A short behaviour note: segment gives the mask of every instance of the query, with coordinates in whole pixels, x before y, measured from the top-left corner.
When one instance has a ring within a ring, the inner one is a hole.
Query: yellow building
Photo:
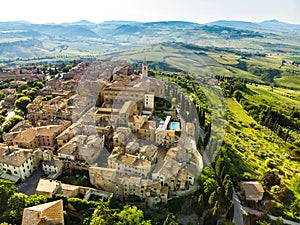
[[[163,146],[161,147],[169,148],[173,146],[175,139],[175,130],[156,130],[155,134],[156,136],[156,142],[157,144]]]
[[[19,147],[24,148],[36,149],[37,147],[44,149],[53,150],[55,149],[57,144],[56,139],[56,138],[65,128],[64,126],[58,125],[51,125],[47,126],[33,128],[29,128],[19,133],[13,140],[13,144]]]

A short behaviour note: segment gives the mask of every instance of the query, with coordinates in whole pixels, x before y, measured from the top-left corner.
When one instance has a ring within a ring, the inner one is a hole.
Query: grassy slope
[[[228,124],[225,136],[225,141],[230,144],[237,154],[242,158],[245,165],[245,170],[250,172],[251,178],[258,181],[268,169],[266,161],[271,160],[276,164],[275,169],[278,171],[283,182],[289,186],[292,185],[290,180],[300,173],[299,162],[288,159],[283,155],[288,152],[288,148],[285,142],[280,138],[268,129],[256,123],[251,116],[249,116],[245,110],[233,99],[226,99],[226,103],[228,110]],[[250,123],[256,124],[253,129],[250,125]]]
[[[294,108],[300,110],[300,91],[296,90],[289,90],[281,88],[274,88],[272,92],[270,86],[258,85],[259,86],[251,85],[247,85],[247,88],[250,89],[250,92],[243,92],[244,97],[249,101],[258,104],[266,104],[266,103],[273,108],[274,108],[279,111],[283,111],[284,113],[288,115],[293,109]]]
[[[164,62],[188,72],[206,76],[210,72],[215,75],[219,75],[227,77],[243,78],[255,81],[261,83],[265,83],[260,77],[252,74],[250,72],[239,69],[232,66],[238,63],[238,61],[241,57],[234,54],[219,52],[221,53],[209,52],[205,55],[193,54],[194,52],[184,48],[177,49],[174,46],[158,45],[134,48],[119,51],[105,55],[105,56],[110,57],[114,60],[126,60],[130,62],[141,61],[146,56],[148,61],[155,61]],[[243,59],[249,66],[253,65],[268,69],[280,69],[282,59],[286,58],[286,55],[273,55],[266,57],[254,57]],[[281,68],[282,74],[282,78],[275,78],[275,83],[281,86],[296,89],[300,89],[300,75],[287,72],[286,69],[292,69],[299,70],[296,68],[283,66]]]

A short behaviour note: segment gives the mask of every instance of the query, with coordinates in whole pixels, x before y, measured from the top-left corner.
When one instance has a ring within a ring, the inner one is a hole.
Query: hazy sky
[[[230,20],[261,21],[271,19],[277,19],[286,22],[300,24],[300,0],[146,0],[93,0],[74,1],[68,0],[3,0],[1,3],[0,21],[23,20],[36,23],[65,22],[72,22],[84,19],[94,22],[102,22],[108,20],[123,20],[146,21],[181,20],[203,23],[221,19]]]

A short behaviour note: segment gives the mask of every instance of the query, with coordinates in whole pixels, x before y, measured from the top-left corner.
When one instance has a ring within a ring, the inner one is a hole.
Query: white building
[[[34,159],[33,150],[23,149],[18,148],[11,150],[7,150],[4,154],[2,159],[0,160],[2,173],[0,178],[10,179],[8,180],[16,181],[20,179],[24,180],[35,170]]]
[[[42,166],[43,172],[47,175],[52,175],[52,177],[50,178],[54,179],[56,178],[62,173],[63,165],[62,161],[58,159],[53,159],[51,160],[46,160],[42,162]]]

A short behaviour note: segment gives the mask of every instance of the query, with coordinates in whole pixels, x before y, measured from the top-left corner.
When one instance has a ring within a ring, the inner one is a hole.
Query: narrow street
[[[298,222],[291,221],[286,219],[283,219],[284,223],[284,224],[293,225],[300,225],[300,223]],[[277,217],[270,215],[269,216],[272,220],[276,221],[278,217]]]
[[[18,192],[20,192],[26,194],[28,196],[35,194],[35,191],[40,178],[41,177],[43,173],[41,168],[39,168],[31,174],[24,182],[18,185],[17,186]]]
[[[233,189],[233,195],[234,209],[234,213],[233,222],[237,225],[244,225],[243,218],[242,205],[241,207],[240,200],[239,201],[238,197],[234,188]]]

